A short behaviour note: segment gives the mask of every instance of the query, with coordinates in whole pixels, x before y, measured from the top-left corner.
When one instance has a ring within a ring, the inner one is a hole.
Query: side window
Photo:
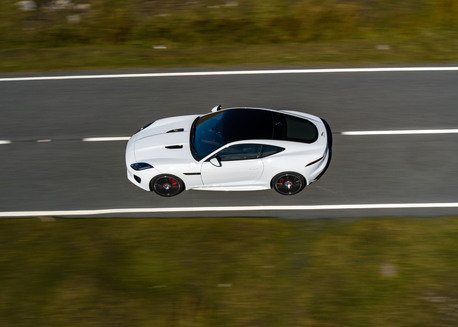
[[[262,145],[262,153],[261,158],[263,158],[280,152],[286,149],[277,146],[269,145]]]
[[[262,145],[258,144],[237,144],[222,150],[216,154],[220,161],[227,161],[242,160],[255,159],[260,158]]]

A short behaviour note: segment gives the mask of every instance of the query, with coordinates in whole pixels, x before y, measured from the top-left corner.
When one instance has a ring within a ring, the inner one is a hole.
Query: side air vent
[[[179,149],[183,148],[183,145],[171,145],[169,146],[165,146],[165,148],[170,149]]]
[[[183,131],[185,130],[182,128],[176,128],[178,129],[173,129],[166,132],[167,133],[184,132]]]

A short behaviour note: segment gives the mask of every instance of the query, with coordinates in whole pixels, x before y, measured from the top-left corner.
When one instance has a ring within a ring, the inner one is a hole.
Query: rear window
[[[278,113],[274,113],[274,139],[301,142],[308,143],[312,143],[316,141],[318,137],[318,131],[315,125],[308,120],[293,116]]]

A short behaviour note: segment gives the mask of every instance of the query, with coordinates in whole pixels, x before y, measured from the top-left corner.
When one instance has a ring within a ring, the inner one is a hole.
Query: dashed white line
[[[427,130],[396,130],[374,131],[349,131],[341,132],[342,135],[350,135],[354,136],[365,135],[402,135],[425,134],[456,134],[458,133],[458,129],[431,129]]]
[[[424,208],[454,208],[458,207],[458,202],[452,202],[450,203],[402,203],[380,204],[351,204],[329,205],[307,205],[285,206],[229,206],[207,207],[182,207],[160,208],[130,208],[108,209],[86,210],[71,210],[49,211],[18,211],[0,212],[0,218],[52,216],[88,216],[114,214],[146,213],[197,212],[226,212],[255,211],[303,211],[326,210],[347,210],[370,209],[401,209]]]
[[[329,73],[353,73],[376,72],[413,72],[436,71],[458,71],[458,66],[452,66],[450,67],[396,67],[374,68],[351,68],[329,69],[301,69],[267,70],[254,70],[232,71],[215,71],[193,72],[178,72],[156,73],[115,74],[87,75],[73,75],[51,76],[38,76],[20,77],[0,78],[0,82],[27,81],[65,80],[90,79],[124,78],[166,77],[208,76],[237,75],[250,75],[273,74],[306,74]]]
[[[389,130],[367,131],[347,131],[338,133],[342,135],[353,136],[376,135],[404,135],[427,134],[458,134],[458,129],[430,129],[428,130]],[[81,139],[81,141],[88,142],[98,142],[121,141],[127,141],[131,138],[128,136],[116,136],[112,137],[90,137]],[[34,142],[41,143],[52,142],[52,139],[39,139]],[[0,140],[0,145],[5,144],[10,144],[13,142],[10,140]]]
[[[124,136],[120,137],[97,137],[87,138],[83,138],[82,141],[87,142],[97,142],[116,141],[126,141],[130,139],[131,138],[127,136]]]
[[[342,135],[353,136],[376,135],[404,135],[427,134],[458,134],[458,129],[430,129],[428,130],[389,130],[367,131],[347,131],[338,133]],[[130,136],[116,136],[112,137],[90,137],[81,139],[82,141],[87,142],[98,142],[121,141],[128,141],[130,138]],[[39,139],[35,142],[40,143],[52,142],[53,139]],[[10,144],[13,142],[9,140],[0,140],[0,145],[5,144]]]

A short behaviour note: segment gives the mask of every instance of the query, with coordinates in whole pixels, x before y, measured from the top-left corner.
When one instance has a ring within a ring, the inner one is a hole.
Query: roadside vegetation
[[[193,1],[171,0],[37,0],[31,1],[1,0],[0,5],[0,71],[45,70],[89,68],[169,67],[173,66],[303,64],[314,65],[376,63],[456,62],[458,58],[458,2],[454,0],[302,0],[203,0]]]
[[[0,221],[0,326],[333,326],[457,326],[458,316],[458,217],[448,218],[401,219],[389,218],[346,220],[304,220],[300,221],[246,218],[196,219],[29,219]]]

